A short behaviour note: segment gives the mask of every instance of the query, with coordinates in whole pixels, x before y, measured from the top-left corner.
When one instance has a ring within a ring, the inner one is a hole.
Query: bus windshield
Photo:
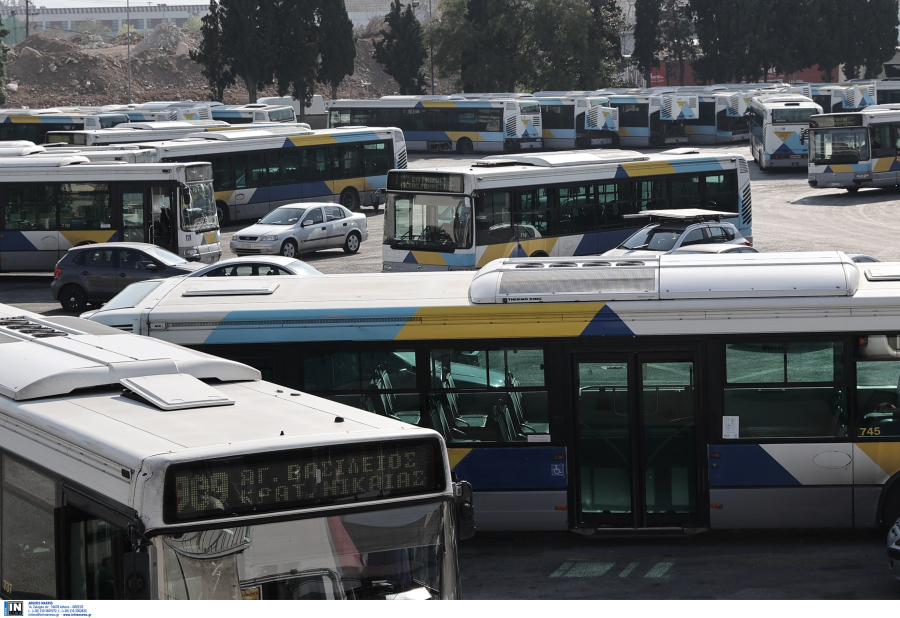
[[[153,540],[162,559],[160,597],[170,599],[302,600],[308,599],[438,599],[455,586],[455,559],[452,543],[445,543],[445,526],[450,524],[449,501],[365,512],[255,525],[235,525],[208,530],[162,535]],[[207,500],[219,500],[209,493]]]
[[[471,202],[467,197],[446,195],[389,195],[384,228],[384,243],[398,249],[421,248],[430,248],[438,250],[451,250],[471,247],[472,240],[471,227]]]
[[[520,104],[521,113],[526,114],[533,114],[540,113],[540,107],[539,103],[535,102],[529,102],[521,101]]]
[[[184,206],[182,210],[182,219],[181,226],[183,231],[198,232],[211,231],[219,228],[216,205],[214,197],[212,182],[202,182],[187,185],[191,200],[190,204]]]
[[[818,129],[810,131],[809,157],[810,163],[856,163],[869,159],[867,136],[867,130],[861,126],[852,128],[840,128]]]
[[[819,113],[818,111],[812,108],[780,108],[772,110],[772,122],[775,124],[807,124],[811,115]]]

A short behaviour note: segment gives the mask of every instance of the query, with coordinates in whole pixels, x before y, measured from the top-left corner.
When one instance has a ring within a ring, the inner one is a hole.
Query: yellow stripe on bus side
[[[871,443],[854,443],[859,448],[888,475],[892,476],[900,471],[900,442],[875,442]]]
[[[675,169],[671,164],[666,162],[638,162],[634,163],[623,163],[621,166],[630,178],[646,176],[652,176],[668,174],[675,174]]]
[[[60,231],[61,236],[68,242],[70,247],[76,246],[80,243],[87,241],[98,243],[102,243],[107,242],[116,234],[115,230],[110,230],[90,231]],[[60,249],[67,248],[60,245]]]
[[[334,136],[325,134],[327,135],[295,136],[291,136],[287,139],[296,146],[303,146],[323,144],[334,144],[338,143]]]

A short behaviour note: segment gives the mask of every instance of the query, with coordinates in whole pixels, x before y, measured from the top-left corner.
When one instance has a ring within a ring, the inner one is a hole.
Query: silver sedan
[[[234,234],[230,244],[232,251],[239,256],[264,254],[294,257],[298,254],[332,248],[342,248],[347,253],[352,254],[358,252],[362,242],[368,238],[367,221],[365,215],[352,212],[342,206],[331,203],[300,203],[281,206],[270,212],[257,223]]]

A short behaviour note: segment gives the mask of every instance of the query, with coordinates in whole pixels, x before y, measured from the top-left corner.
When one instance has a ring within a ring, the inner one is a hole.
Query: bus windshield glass
[[[232,525],[200,531],[162,535],[153,540],[162,559],[160,597],[170,599],[302,600],[308,599],[440,599],[445,586],[453,589],[455,576],[453,545],[445,542],[444,531],[450,520],[449,501],[364,512],[256,525]]]
[[[423,248],[431,248],[437,250],[451,250],[471,247],[472,241],[471,226],[471,202],[467,197],[446,195],[404,194],[399,195],[389,194],[384,227],[384,243],[398,249]]]
[[[774,124],[808,124],[810,116],[819,113],[815,108],[791,108],[778,108],[772,110],[772,120]]]
[[[190,204],[184,205],[182,209],[182,220],[181,224],[182,230],[192,232],[202,232],[215,230],[219,228],[216,205],[214,197],[212,182],[201,182],[187,185],[187,190],[191,198]]]
[[[521,101],[520,104],[521,113],[526,114],[536,114],[540,112],[540,107],[539,103],[535,102],[529,102]]]
[[[811,163],[856,163],[869,159],[867,136],[867,130],[861,126],[853,128],[843,128],[815,129],[810,132],[809,159]]]

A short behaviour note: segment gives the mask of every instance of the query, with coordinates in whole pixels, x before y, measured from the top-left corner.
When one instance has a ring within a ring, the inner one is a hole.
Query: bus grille
[[[516,271],[502,273],[498,295],[577,294],[586,294],[602,292],[623,292],[644,293],[657,291],[656,276],[656,269],[640,268],[632,268],[619,270],[611,269],[600,272],[580,269],[566,270],[554,268],[541,271]]]
[[[752,218],[752,204],[750,184],[748,183],[743,190],[742,195],[743,199],[742,210],[742,222],[746,225],[750,225]]]
[[[540,129],[541,125],[541,117],[539,116],[534,116],[532,122],[533,127]]]
[[[408,166],[407,156],[407,152],[405,148],[401,148],[398,152],[398,168],[402,169],[406,169]]]
[[[739,169],[742,173],[749,174],[749,166],[746,160],[744,159],[738,159],[738,163]]]
[[[517,133],[516,132],[516,117],[512,116],[507,120],[506,125],[506,137],[516,137]]]

